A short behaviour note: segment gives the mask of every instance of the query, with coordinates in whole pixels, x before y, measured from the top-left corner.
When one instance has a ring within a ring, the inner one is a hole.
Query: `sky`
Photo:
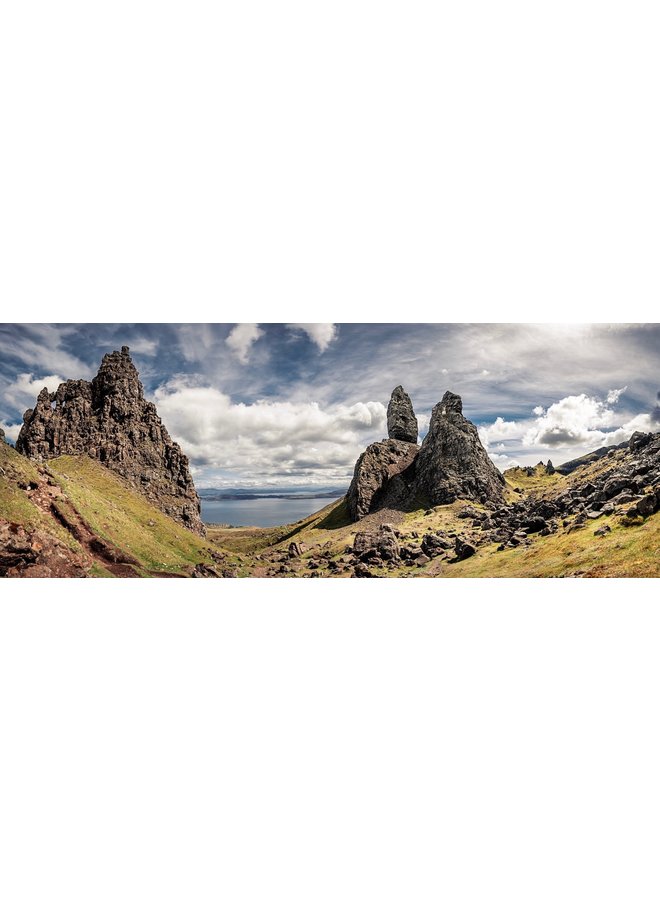
[[[62,380],[93,377],[104,353],[128,345],[149,399],[155,403],[164,424],[189,457],[197,487],[305,486],[342,487],[348,483],[357,457],[369,443],[387,437],[386,408],[392,389],[400,383],[411,396],[423,438],[433,408],[447,389],[462,395],[464,414],[478,426],[482,441],[499,469],[551,459],[556,465],[599,447],[622,442],[635,430],[660,431],[660,325],[584,324],[18,324],[0,325],[0,424],[11,441],[17,437],[23,413],[44,386],[53,391]]]

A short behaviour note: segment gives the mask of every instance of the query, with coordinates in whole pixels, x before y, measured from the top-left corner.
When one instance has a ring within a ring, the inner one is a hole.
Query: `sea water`
[[[261,499],[201,500],[201,517],[206,524],[225,524],[239,526],[261,526],[266,527],[293,523],[308,516],[334,501],[329,498],[259,498]]]

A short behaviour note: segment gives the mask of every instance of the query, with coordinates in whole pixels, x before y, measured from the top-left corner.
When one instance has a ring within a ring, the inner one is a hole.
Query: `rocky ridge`
[[[123,477],[138,491],[169,516],[196,533],[205,533],[200,515],[201,505],[189,469],[188,460],[177,443],[173,442],[157,413],[155,405],[145,399],[139,375],[131,359],[128,346],[120,350],[106,354],[94,379],[90,382],[83,380],[67,380],[51,394],[45,387],[39,394],[35,408],[27,410],[16,444],[17,451],[34,460],[43,461],[64,455],[88,455]]]

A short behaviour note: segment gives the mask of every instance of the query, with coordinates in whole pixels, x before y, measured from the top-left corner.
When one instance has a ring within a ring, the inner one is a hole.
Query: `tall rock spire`
[[[70,380],[60,385],[54,393],[42,389],[35,408],[27,410],[15,449],[29,457],[43,460],[63,455],[88,455],[122,476],[161,510],[193,531],[203,534],[204,528],[200,516],[200,502],[189,469],[188,460],[177,443],[173,442],[161,420],[153,403],[146,401],[138,373],[131,359],[128,346],[104,356],[97,374],[92,381]]]
[[[388,405],[387,414],[388,438],[416,444],[418,439],[418,424],[409,395],[404,390],[400,384],[393,391]]]
[[[416,475],[417,484],[433,504],[450,503],[459,498],[471,499],[482,502],[502,502],[504,478],[489,458],[481,442],[475,425],[463,416],[461,397],[447,390],[440,402],[433,409],[428,433],[425,438],[417,458]]]

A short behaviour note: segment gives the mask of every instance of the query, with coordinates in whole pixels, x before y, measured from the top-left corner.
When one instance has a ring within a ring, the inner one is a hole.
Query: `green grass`
[[[0,476],[0,516],[9,522],[21,525],[29,532],[42,529],[57,538],[72,550],[79,551],[83,549],[67,530],[31,502],[26,491],[18,487],[18,483],[39,482],[40,472],[36,465],[4,442],[0,442],[0,466],[5,474]]]
[[[660,577],[660,516],[656,515],[646,520],[642,525],[626,528],[619,524],[620,519],[612,517],[591,522],[584,528],[567,534],[561,531],[548,537],[534,536],[532,546],[527,548],[519,547],[498,552],[495,543],[480,549],[476,555],[460,563],[443,566],[441,574],[447,577],[509,577],[548,577],[571,576],[579,573],[591,577]],[[596,537],[593,532],[606,522],[613,530],[602,537]]]
[[[519,467],[511,468],[504,473],[508,489],[506,500],[513,501],[521,497],[512,489],[517,488],[522,489],[523,496],[544,493],[556,485],[565,483],[565,477],[557,473],[547,474],[544,464],[533,467],[533,475],[527,475],[526,471]]]
[[[213,563],[207,551],[208,542],[201,537],[192,533],[161,512],[129,487],[121,478],[90,458],[64,456],[50,461],[50,467],[63,492],[94,532],[136,558],[147,569],[156,572],[183,574],[198,562]]]

